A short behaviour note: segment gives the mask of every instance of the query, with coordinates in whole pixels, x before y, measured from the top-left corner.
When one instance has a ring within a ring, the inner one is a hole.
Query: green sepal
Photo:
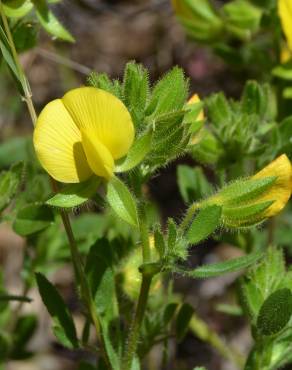
[[[200,210],[198,214],[192,223],[187,232],[186,237],[190,244],[194,244],[194,245],[199,243],[210,236],[216,229],[220,224],[222,209],[220,206],[214,205],[210,205]]]
[[[67,185],[45,203],[50,206],[62,208],[72,208],[82,204],[89,200],[96,192],[100,183],[101,183],[101,179],[97,177],[93,176],[89,180],[80,183]]]
[[[240,179],[227,185],[220,190],[209,200],[214,199],[225,206],[236,206],[242,203],[250,201],[259,196],[269,189],[276,181],[276,177],[274,176],[257,179],[250,178],[246,179]]]
[[[268,209],[274,202],[273,200],[271,201],[267,201],[253,204],[244,206],[244,205],[237,207],[223,207],[222,218],[223,224],[228,227],[229,226],[234,227],[239,226],[243,224],[253,224],[265,219],[264,211]]]

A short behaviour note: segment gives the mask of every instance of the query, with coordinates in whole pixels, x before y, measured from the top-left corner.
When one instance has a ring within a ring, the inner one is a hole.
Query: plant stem
[[[31,298],[24,296],[13,295],[5,294],[0,294],[0,301],[13,301],[24,302],[31,303],[33,300]]]
[[[146,273],[142,273],[142,279],[138,301],[134,315],[130,327],[127,343],[126,350],[125,350],[121,368],[123,370],[130,370],[136,351],[140,333],[140,329],[144,316],[146,310],[149,293],[152,280],[153,276]],[[149,263],[151,260],[151,254],[149,240],[147,219],[146,218],[145,206],[143,204],[140,209],[140,236],[142,244],[142,249],[143,263]]]
[[[130,327],[130,331],[129,333],[127,346],[124,357],[122,365],[122,370],[131,370],[132,362],[136,352],[138,340],[139,340],[140,328],[145,313],[152,277],[150,276],[143,276],[140,291],[138,302],[132,323]]]
[[[82,299],[83,299],[95,328],[97,337],[101,345],[101,351],[104,359],[107,365],[108,369],[112,369],[105,347],[101,328],[90,289],[87,282],[78,248],[73,232],[68,214],[64,210],[60,210],[61,217],[68,240],[77,284],[80,283]],[[34,127],[36,125],[37,117],[36,111],[33,103],[31,89],[28,81],[19,60],[19,57],[15,47],[14,41],[10,30],[6,16],[3,10],[2,0],[0,0],[0,9],[1,17],[12,54],[20,77],[24,94],[24,98]],[[58,183],[50,176],[51,186],[54,192],[58,192]]]

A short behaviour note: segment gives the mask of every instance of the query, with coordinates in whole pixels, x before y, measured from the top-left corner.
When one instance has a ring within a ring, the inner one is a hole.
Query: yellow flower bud
[[[252,177],[252,179],[260,179],[266,177],[270,177],[275,176],[276,180],[270,188],[264,193],[260,195],[257,201],[262,202],[272,200],[274,201],[268,209],[264,213],[264,217],[271,217],[275,215],[281,211],[285,206],[289,199],[291,195],[292,185],[292,170],[291,163],[287,156],[284,154],[277,158]]]
[[[192,123],[192,131],[193,133],[191,137],[190,144],[190,145],[194,145],[199,143],[202,137],[202,128],[200,124],[205,118],[203,108],[197,113],[196,114],[195,121],[193,122]],[[189,105],[195,104],[193,105],[200,103],[201,101],[198,94],[193,94],[187,103],[187,107]],[[199,125],[196,125],[196,121],[198,124]]]
[[[126,260],[122,268],[123,282],[122,287],[125,292],[131,299],[135,300],[138,298],[140,286],[142,280],[142,276],[138,269],[143,263],[142,256],[140,248],[133,251]],[[154,294],[159,292],[162,288],[162,283],[161,279],[159,275],[155,275],[152,282],[151,287],[150,294]],[[154,246],[154,237],[151,235],[149,238],[151,252],[158,260],[158,254]]]
[[[39,116],[35,127],[33,140],[36,153],[41,164],[54,179],[66,183],[78,183],[86,180],[94,174],[108,179],[113,176],[115,165],[114,161],[123,157],[127,154],[134,140],[134,128],[130,114],[122,102],[117,98],[108,92],[91,87],[82,87],[68,91],[63,98],[54,100],[46,105]]]

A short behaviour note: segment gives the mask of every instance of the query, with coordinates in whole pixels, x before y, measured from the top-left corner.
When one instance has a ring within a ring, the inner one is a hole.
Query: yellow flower
[[[289,199],[291,195],[292,185],[292,170],[291,163],[287,156],[284,154],[277,158],[252,177],[252,179],[260,179],[266,177],[276,177],[276,181],[274,183],[264,194],[260,195],[257,201],[266,202],[264,201],[274,200],[270,207],[264,212],[266,217],[271,217],[275,215],[281,211],[285,206]]]
[[[281,22],[283,31],[286,37],[290,51],[292,51],[292,1],[290,0],[278,0],[278,12]]]
[[[102,90],[91,87],[80,87],[72,90],[65,94],[63,98],[54,100],[47,104],[39,116],[34,133],[33,140],[36,153],[41,164],[54,179],[66,183],[78,183],[86,180],[94,174],[108,179],[113,176],[115,165],[114,161],[124,157],[128,152],[134,140],[134,128],[130,114],[127,109],[120,100],[111,94]]]

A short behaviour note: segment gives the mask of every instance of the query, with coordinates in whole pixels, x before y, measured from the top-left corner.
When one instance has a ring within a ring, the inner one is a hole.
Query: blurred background
[[[236,97],[240,95],[245,78],[243,72],[232,70],[206,48],[188,40],[182,28],[176,20],[169,0],[65,0],[51,7],[58,18],[75,37],[76,42],[71,44],[51,39],[49,35],[41,31],[38,46],[21,55],[21,60],[30,81],[34,100],[38,113],[49,100],[62,96],[69,89],[86,83],[87,76],[92,71],[105,72],[114,78],[121,78],[127,60],[136,60],[149,69],[151,81],[156,81],[162,74],[173,66],[178,65],[183,68],[191,83],[191,91],[203,97],[212,92],[223,90],[227,95]],[[247,353],[250,345],[249,331],[243,319],[226,315],[211,308],[229,295],[238,274],[230,274],[225,277],[198,282],[180,278],[175,279],[176,290],[185,296],[187,300],[195,306],[200,314],[216,332],[228,339],[235,352]],[[5,370],[74,370],[76,359],[86,358],[87,354],[71,352],[57,345],[50,328],[50,322],[46,311],[36,291],[32,291],[29,296],[33,298],[31,305],[24,305],[24,310],[37,312],[41,319],[37,332],[30,344],[31,350],[39,353],[33,358],[21,361],[11,361],[5,365]],[[10,138],[31,135],[32,127],[25,106],[21,100],[5,66],[1,62],[0,107],[0,139],[2,143]],[[213,349],[190,332],[177,347],[172,346],[172,361],[168,369],[190,370],[195,366],[205,366],[210,370],[232,370],[236,368],[225,360]],[[176,174],[176,166],[183,163],[194,164],[192,158],[183,158],[166,168],[149,184],[149,194],[161,209],[164,217],[181,218],[185,208],[177,187]],[[19,271],[22,263],[22,249],[25,242],[5,224],[0,225],[0,260],[4,270],[5,284],[8,290],[15,294],[19,293],[20,279]],[[216,245],[213,241],[205,243],[203,247],[191,252],[190,261],[191,266],[207,261],[212,262],[237,256],[237,251],[226,244]],[[81,308],[76,304],[76,295],[72,287],[73,274],[69,266],[61,266],[50,278],[59,288],[75,315],[77,325],[82,326],[78,316]],[[157,354],[154,350],[150,357],[148,369],[156,369],[155,364]],[[17,146],[12,148],[8,155],[17,156]]]

